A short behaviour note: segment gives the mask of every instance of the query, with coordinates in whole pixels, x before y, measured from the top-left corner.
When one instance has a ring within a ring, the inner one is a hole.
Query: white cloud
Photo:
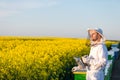
[[[14,14],[16,14],[25,10],[39,8],[49,7],[54,6],[57,4],[56,1],[45,1],[39,2],[41,1],[34,1],[36,0],[33,1],[29,0],[31,1],[27,0],[26,1],[22,1],[10,2],[0,2],[0,18],[2,16],[6,16]]]
[[[46,5],[51,6],[58,4],[55,2],[50,2]]]
[[[10,10],[0,10],[0,17],[4,17],[9,16],[20,13],[20,11]]]

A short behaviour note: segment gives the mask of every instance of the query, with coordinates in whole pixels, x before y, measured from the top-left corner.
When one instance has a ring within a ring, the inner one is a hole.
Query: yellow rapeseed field
[[[85,39],[64,38],[29,38],[21,37],[23,38],[17,37],[0,37],[0,79],[7,80],[64,80],[66,76],[66,74],[70,74],[71,70],[72,67],[76,65],[75,64],[73,57],[81,57],[81,56],[89,53],[89,46],[85,45],[87,40]],[[106,44],[110,44],[113,42],[109,42]]]

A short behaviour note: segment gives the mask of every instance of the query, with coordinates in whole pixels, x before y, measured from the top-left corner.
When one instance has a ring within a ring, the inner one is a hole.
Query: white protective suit
[[[89,63],[90,66],[87,66],[87,69],[86,80],[104,80],[104,74],[105,64],[106,66],[108,56],[107,53],[108,52],[106,47],[105,44],[101,43],[93,46],[91,46],[91,48],[89,56],[89,60],[90,58]]]

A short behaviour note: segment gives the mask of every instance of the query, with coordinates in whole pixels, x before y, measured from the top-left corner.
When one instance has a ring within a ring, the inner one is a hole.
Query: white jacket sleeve
[[[89,63],[91,68],[95,70],[98,70],[102,68],[105,68],[105,66],[107,62],[107,49],[105,45],[103,43],[102,45],[98,45],[96,48],[92,49],[91,53],[89,54],[91,54],[90,57],[90,62]]]

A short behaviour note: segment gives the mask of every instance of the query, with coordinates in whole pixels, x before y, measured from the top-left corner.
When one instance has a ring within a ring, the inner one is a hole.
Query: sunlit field
[[[65,80],[66,78],[70,78],[71,74],[71,68],[76,65],[75,61],[74,61],[73,57],[80,57],[86,54],[89,54],[90,47],[86,45],[86,43],[90,43],[86,41],[89,41],[85,39],[69,38],[52,38],[48,37],[44,38],[34,37],[33,38],[27,37],[0,37],[0,79],[5,80]],[[109,41],[106,42],[108,49],[110,45],[114,43],[115,42]]]

